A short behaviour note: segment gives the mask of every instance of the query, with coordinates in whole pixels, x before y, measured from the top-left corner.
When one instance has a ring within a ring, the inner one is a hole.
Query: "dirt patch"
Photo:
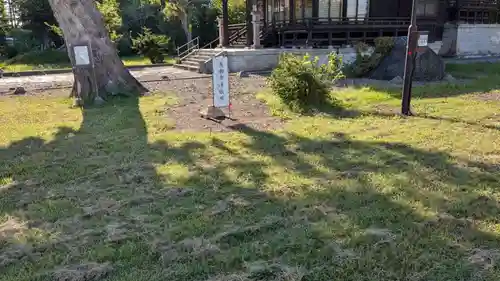
[[[107,263],[102,264],[92,263],[85,264],[74,265],[55,270],[50,274],[54,281],[93,281],[100,280],[108,275],[112,271],[112,267]]]
[[[186,131],[195,131],[218,132],[232,131],[242,125],[258,130],[268,130],[280,128],[284,122],[278,118],[272,117],[268,108],[265,104],[255,98],[256,93],[262,90],[265,86],[265,80],[263,76],[252,75],[246,78],[230,77],[231,111],[225,110],[225,113],[231,117],[221,121],[209,120],[202,117],[199,112],[212,104],[211,93],[211,80],[208,78],[179,81],[171,81],[171,89],[179,98],[179,104],[168,109],[167,112],[168,117],[175,121],[175,130]]]
[[[216,245],[211,243],[209,240],[199,237],[194,237],[183,240],[177,243],[172,243],[169,241],[163,241],[158,240],[153,242],[151,246],[152,251],[160,254],[160,260],[166,264],[186,258],[208,258],[220,252],[220,249]]]
[[[475,96],[476,98],[482,101],[500,101],[500,91],[490,91],[492,92],[483,93]]]
[[[495,266],[497,262],[500,257],[500,253],[498,250],[486,249],[474,249],[471,251],[471,255],[467,258],[468,262],[479,267],[480,267],[485,270],[489,269]]]

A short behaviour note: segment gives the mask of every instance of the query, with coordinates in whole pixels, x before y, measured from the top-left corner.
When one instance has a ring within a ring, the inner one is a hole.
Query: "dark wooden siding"
[[[369,17],[398,17],[398,6],[399,1],[409,1],[407,0],[370,0],[369,7]]]

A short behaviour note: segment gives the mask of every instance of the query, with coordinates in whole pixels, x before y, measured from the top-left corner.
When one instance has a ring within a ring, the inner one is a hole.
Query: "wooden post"
[[[295,0],[289,0],[289,21],[292,23],[296,22],[295,21]]]
[[[228,1],[230,0],[223,0],[222,3],[222,28],[223,38],[222,36],[223,41],[221,43],[222,47],[228,47],[229,45],[229,31],[228,27],[229,23],[228,4]]]
[[[251,46],[254,40],[253,26],[252,23],[252,14],[253,0],[246,0],[246,46],[249,47]],[[260,34],[258,34],[254,36],[258,39],[259,35]]]

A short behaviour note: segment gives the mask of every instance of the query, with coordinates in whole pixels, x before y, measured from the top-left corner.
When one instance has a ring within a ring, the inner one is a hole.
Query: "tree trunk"
[[[187,42],[190,42],[192,39],[192,35],[189,26],[189,22],[187,12],[183,12],[180,18],[182,27],[184,31],[186,36]]]
[[[139,95],[149,91],[139,83],[130,73],[125,67],[118,55],[116,48],[109,38],[109,34],[105,28],[102,16],[96,8],[93,0],[49,0],[50,5],[54,13],[56,19],[63,32],[64,38],[70,58],[74,58],[72,46],[79,45],[90,45],[94,66],[94,71],[90,68],[75,67],[73,60],[74,83],[71,95],[79,99],[82,105],[89,105],[95,102],[105,100],[114,95]],[[91,83],[95,80],[95,84]]]

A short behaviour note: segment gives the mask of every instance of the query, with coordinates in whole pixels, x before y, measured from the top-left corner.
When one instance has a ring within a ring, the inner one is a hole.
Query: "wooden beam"
[[[289,0],[289,18],[290,22],[295,22],[295,1],[297,0]]]
[[[222,0],[222,20],[223,26],[222,28],[223,36],[221,44],[224,47],[228,47],[229,45],[229,28],[228,30],[229,22],[228,5],[228,1],[230,0]]]
[[[246,6],[246,46],[249,47],[253,44],[254,37],[253,35],[252,14],[252,10],[254,2],[253,0],[245,0]],[[255,37],[257,38],[255,39],[259,39],[258,33]]]

